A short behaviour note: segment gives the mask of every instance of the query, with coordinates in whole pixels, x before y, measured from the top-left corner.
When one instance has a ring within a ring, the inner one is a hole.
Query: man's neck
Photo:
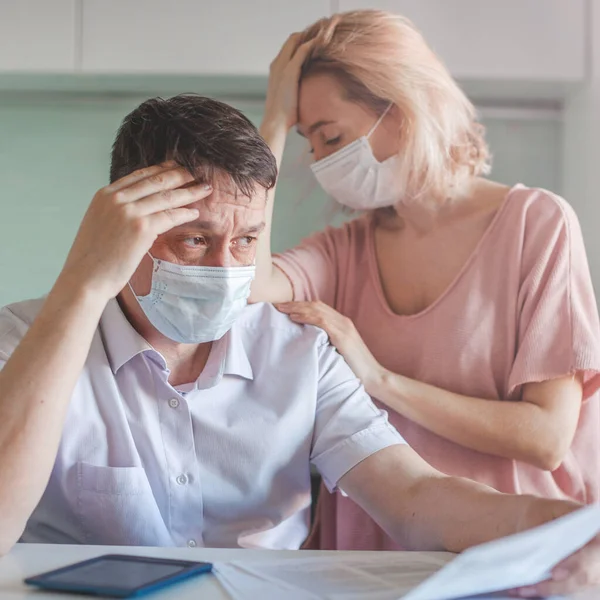
[[[181,344],[175,344],[172,342],[165,344],[160,344],[157,339],[152,345],[165,359],[170,370],[169,379],[169,383],[174,387],[196,381],[204,369],[208,360],[212,346],[212,342],[197,345]]]
[[[204,369],[208,360],[213,342],[198,344],[179,344],[165,337],[150,324],[128,287],[126,288],[116,298],[127,319],[137,332],[157,351],[164,357],[170,371],[169,382],[173,387],[196,381]]]

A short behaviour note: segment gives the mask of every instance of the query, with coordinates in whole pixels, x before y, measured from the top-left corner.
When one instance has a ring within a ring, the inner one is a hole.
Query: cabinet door
[[[410,18],[423,33],[429,43],[444,61],[455,77],[465,79],[555,81],[578,81],[585,77],[586,19],[585,0],[338,0],[341,11],[363,8],[375,8],[398,13]]]
[[[73,71],[75,64],[75,31],[76,21],[75,0],[0,0],[0,71],[51,72],[66,72]]]
[[[188,0],[83,0],[83,46],[82,63],[84,72],[211,74],[226,75],[266,75],[270,64],[288,35],[329,14],[329,0],[302,0],[298,2],[274,2],[270,0],[226,0],[214,1]]]

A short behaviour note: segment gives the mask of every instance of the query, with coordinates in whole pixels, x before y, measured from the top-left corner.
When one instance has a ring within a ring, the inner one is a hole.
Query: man
[[[345,490],[405,547],[459,551],[471,545],[531,527],[577,508],[573,503],[503,495],[471,481],[443,476],[424,463],[389,425],[320,329],[297,326],[269,305],[245,306],[254,270],[256,239],[263,227],[266,191],[276,184],[276,163],[265,142],[245,116],[223,103],[192,95],[146,101],[125,119],[112,150],[111,183],[96,194],[80,228],[65,265],[47,299],[8,306],[0,314],[0,552],[6,553],[16,541],[110,544],[298,548],[307,534],[310,499],[309,461],[317,466],[329,488]],[[596,543],[573,561],[573,575],[563,585],[576,585],[578,576],[594,574]]]

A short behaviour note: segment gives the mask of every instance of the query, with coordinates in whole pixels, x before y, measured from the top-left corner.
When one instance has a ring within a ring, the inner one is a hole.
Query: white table
[[[53,545],[31,544],[18,544],[8,555],[0,559],[0,600],[34,599],[43,600],[73,600],[78,597],[71,594],[59,594],[39,591],[22,583],[24,578],[100,555],[110,553],[127,554],[215,562],[222,562],[241,559],[252,560],[323,556],[332,556],[372,559],[373,552],[270,551],[229,549],[152,548],[144,547]],[[197,577],[152,594],[147,597],[158,600],[228,600],[229,598],[215,578],[211,575]],[[600,590],[577,596],[586,600],[599,600]],[[452,559],[453,555],[446,553],[432,553],[442,563]],[[399,570],[410,553],[396,552]]]
[[[91,546],[28,544],[17,544],[8,555],[0,559],[0,600],[14,600],[26,598],[44,600],[56,600],[62,598],[74,600],[77,596],[39,591],[22,583],[24,578],[107,553],[127,554],[212,562],[222,562],[244,559],[248,560],[273,559],[322,556],[345,556],[372,558],[373,552],[278,551],[229,549],[126,547],[120,546]],[[157,600],[226,600],[230,599],[213,575],[196,577],[147,596]],[[444,562],[451,559],[453,555],[446,553],[434,553]],[[401,568],[403,552],[397,552],[399,568]]]

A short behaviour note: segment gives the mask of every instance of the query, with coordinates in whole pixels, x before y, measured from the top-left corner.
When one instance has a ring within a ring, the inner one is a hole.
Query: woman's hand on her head
[[[298,88],[301,68],[313,46],[314,39],[299,45],[300,33],[294,33],[286,40],[279,53],[270,65],[270,71],[263,124],[269,122],[285,128],[286,132],[298,122]]]
[[[289,316],[291,320],[298,323],[313,325],[321,328],[328,334],[330,341],[344,358],[355,374],[360,379],[368,393],[383,376],[385,370],[374,357],[358,332],[352,320],[338,312],[323,302],[288,302],[275,304],[276,308]]]

